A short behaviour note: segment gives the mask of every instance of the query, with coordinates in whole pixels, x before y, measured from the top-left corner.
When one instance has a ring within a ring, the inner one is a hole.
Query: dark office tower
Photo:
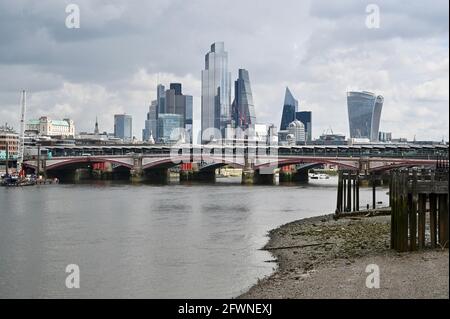
[[[280,130],[284,130],[283,131],[287,129],[288,125],[296,119],[296,113],[298,109],[298,102],[293,96],[288,87],[286,87],[285,97],[282,116],[280,128]]]
[[[170,89],[175,91],[175,94],[178,95],[182,95],[182,84],[180,83],[171,83],[170,85]]]
[[[157,103],[158,105],[157,110],[157,114],[159,114],[166,113],[165,106],[165,89],[164,85],[159,84],[157,87]]]
[[[201,107],[201,120],[202,142],[206,142],[210,140],[212,136],[203,138],[203,132],[208,129],[219,129],[224,137],[226,126],[231,123],[231,76],[228,70],[228,54],[224,49],[224,42],[216,42],[211,45],[211,50],[205,55],[205,68],[202,72],[202,84]],[[221,136],[215,136],[216,139]]]
[[[256,120],[255,109],[253,102],[252,93],[250,83],[249,74],[247,70],[243,69],[239,69],[239,74],[238,78],[235,82],[235,97],[232,106],[232,116],[235,128],[239,127],[244,130],[250,126],[255,124]]]
[[[378,141],[379,129],[381,114],[384,98],[380,95],[377,96],[373,93],[364,91],[362,92],[347,92],[348,115],[349,117],[350,137],[353,138],[369,139],[372,143]]]
[[[180,128],[185,128],[190,136],[192,129],[192,107],[193,99],[191,95],[182,95],[182,85],[178,83],[170,83],[170,89],[165,91],[165,114],[180,115],[182,119]],[[164,122],[158,121],[159,124]],[[158,130],[159,133],[162,130]],[[168,127],[172,127],[173,125]]]
[[[305,129],[305,133],[306,141],[308,142],[312,141],[312,112],[310,111],[299,111],[301,112],[296,112],[296,119],[300,121],[304,125]]]

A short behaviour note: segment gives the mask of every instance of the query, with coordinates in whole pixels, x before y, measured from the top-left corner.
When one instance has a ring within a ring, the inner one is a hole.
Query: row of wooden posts
[[[391,211],[391,248],[401,251],[415,250],[427,247],[448,247],[449,243],[449,213],[448,178],[449,171],[448,166],[439,166],[435,169],[399,169],[390,171],[389,184],[389,204]],[[340,171],[338,181],[336,215],[359,211],[359,193],[361,177],[358,171]],[[376,201],[375,193],[376,189],[376,177],[372,175],[363,177],[372,181],[372,208],[375,209]]]
[[[358,171],[339,171],[338,179],[337,200],[336,212],[337,214],[345,212],[359,211],[359,195],[360,179]]]
[[[448,209],[449,205],[448,186],[448,170],[424,170],[405,169],[401,170],[396,170],[391,173],[390,189],[391,223],[391,248],[401,251],[415,250],[424,248],[428,246],[433,248],[438,247],[448,247],[449,233],[449,214]]]

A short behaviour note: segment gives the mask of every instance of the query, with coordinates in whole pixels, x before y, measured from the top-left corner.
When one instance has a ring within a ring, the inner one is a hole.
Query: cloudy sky
[[[156,97],[156,83],[183,82],[183,92],[194,96],[195,118],[200,120],[201,71],[204,67],[204,56],[213,41],[224,41],[233,78],[237,77],[237,68],[249,69],[258,122],[279,125],[285,88],[289,87],[300,103],[300,110],[313,110],[313,134],[315,138],[330,127],[335,133],[348,134],[346,91],[355,89],[372,91],[385,97],[380,130],[393,132],[394,137],[440,140],[449,136],[449,21],[447,0],[369,0],[312,1],[294,0],[149,0],[144,1],[88,0],[29,0],[0,0],[0,123],[7,122],[18,127],[20,90],[24,88],[29,92],[27,118],[49,115],[54,118],[70,117],[76,121],[77,131],[92,131],[97,115],[101,131],[113,131],[113,114],[125,112],[132,115],[134,134],[140,139],[148,104]],[[66,29],[66,5],[76,3],[80,9],[80,29]],[[380,8],[380,28],[368,28],[366,6],[372,3]]]

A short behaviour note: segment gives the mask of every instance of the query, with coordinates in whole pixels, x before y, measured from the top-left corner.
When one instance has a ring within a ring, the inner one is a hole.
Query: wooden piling
[[[352,193],[351,186],[352,188],[352,181],[351,172],[348,172],[347,177],[347,211],[350,212],[351,212],[352,208],[352,201],[351,197]]]
[[[410,212],[409,221],[409,226],[410,246],[410,250],[414,250],[413,251],[417,249],[416,241],[417,233],[417,219],[418,205],[417,182],[417,176],[415,171],[414,174],[412,186],[412,191],[409,195],[409,202],[408,204]]]
[[[434,173],[427,170],[396,170],[391,172],[391,180],[389,186],[389,197],[391,209],[391,248],[401,251],[423,249],[428,245],[435,248],[438,242],[441,247],[448,247],[448,173],[439,173],[435,178]],[[429,203],[429,234],[430,239],[428,243],[426,235],[427,211],[427,203]]]
[[[437,243],[437,199],[436,194],[430,194],[429,196],[430,214],[429,212],[430,224],[430,243],[432,248],[435,248]]]
[[[425,247],[425,233],[426,213],[426,198],[427,200],[426,194],[419,194],[418,199],[418,207],[419,205],[418,212],[418,245],[420,249],[426,248]]]
[[[448,242],[449,238],[448,225],[448,194],[440,194],[438,195],[439,205],[439,243],[441,247],[446,247],[447,249],[449,244]]]
[[[356,181],[355,179],[356,185],[356,197],[355,195],[356,206],[355,211],[359,211],[359,172],[357,172],[356,175]]]

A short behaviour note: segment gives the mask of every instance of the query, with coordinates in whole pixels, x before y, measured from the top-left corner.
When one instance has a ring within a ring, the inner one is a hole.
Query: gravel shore
[[[449,298],[449,260],[448,249],[439,249],[408,253],[398,253],[390,249],[390,216],[358,217],[350,217],[334,220],[332,215],[328,215],[301,220],[284,225],[270,232],[270,240],[264,248],[274,255],[278,263],[278,269],[274,274],[261,280],[247,292],[238,298],[438,298]],[[370,289],[366,287],[366,267],[370,264],[377,264],[380,270],[380,289]]]

